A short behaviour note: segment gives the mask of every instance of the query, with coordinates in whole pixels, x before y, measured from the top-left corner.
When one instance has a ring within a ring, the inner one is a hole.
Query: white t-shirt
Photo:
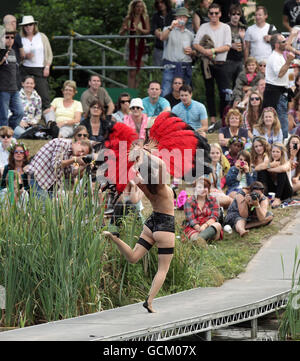
[[[245,37],[245,41],[250,42],[250,56],[255,57],[258,62],[264,60],[265,60],[271,55],[272,51],[271,45],[264,40],[264,36],[268,35],[269,27],[270,29],[270,24],[266,23],[263,27],[259,27],[255,24],[251,26],[246,30]],[[275,26],[272,30],[276,30]]]
[[[29,53],[33,53],[35,55],[30,59],[26,59],[22,62],[24,66],[33,67],[44,67],[44,48],[42,40],[41,35],[42,34],[38,33],[33,36],[33,37],[31,42],[28,38],[22,37],[22,42],[25,54]]]
[[[211,39],[212,39],[214,43],[214,47],[216,48],[227,45],[231,48],[232,41],[231,30],[230,26],[221,22],[220,21],[220,25],[217,29],[213,29],[210,24],[211,23],[205,23],[201,25],[198,31],[194,40],[193,44],[199,44],[204,35],[209,35]],[[222,53],[218,53],[215,60],[218,61],[226,61],[227,55],[228,52],[224,52]]]
[[[277,77],[282,67],[286,62],[284,56],[276,51],[273,51],[271,55],[269,57],[266,62],[266,72],[265,76],[266,80],[266,83],[278,86],[288,87],[289,83],[288,75],[288,71],[282,78]]]

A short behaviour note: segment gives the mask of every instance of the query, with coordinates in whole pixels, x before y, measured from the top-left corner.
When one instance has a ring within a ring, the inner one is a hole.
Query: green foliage
[[[299,250],[297,247],[295,250],[294,262],[292,276],[292,284],[291,288],[292,290],[289,296],[287,305],[285,310],[280,321],[279,336],[281,340],[288,340],[286,339],[299,340],[300,338],[300,280],[299,271],[300,263]]]

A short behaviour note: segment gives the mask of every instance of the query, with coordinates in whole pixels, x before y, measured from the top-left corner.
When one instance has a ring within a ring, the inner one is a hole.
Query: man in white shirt
[[[245,60],[250,56],[255,58],[259,62],[268,58],[272,54],[272,49],[270,44],[271,34],[269,33],[274,33],[276,30],[275,26],[271,25],[266,22],[268,15],[267,9],[263,6],[257,6],[255,14],[255,19],[256,23],[248,28],[245,35],[245,50],[244,54],[245,56]]]
[[[208,65],[211,78],[204,70],[203,62],[201,63],[202,73],[203,72],[206,91],[206,97],[208,112],[210,116],[211,124],[209,130],[214,128],[214,124],[216,123],[216,111],[214,91],[214,80],[217,83],[219,92],[220,102],[220,117],[223,116],[224,109],[229,102],[229,99],[226,99],[226,94],[231,85],[227,73],[224,69],[228,51],[230,50],[232,41],[231,30],[229,25],[220,22],[221,12],[221,7],[217,4],[210,4],[208,11],[209,23],[205,23],[200,26],[193,43],[194,48],[202,54],[206,59],[213,60],[213,65],[212,63]],[[203,42],[205,36],[209,36],[214,44],[213,48],[206,46]]]
[[[271,37],[270,43],[272,47],[273,51],[267,60],[266,67],[266,85],[264,95],[263,108],[268,107],[273,107],[277,111],[281,126],[284,139],[288,137],[288,120],[287,116],[288,94],[288,86],[289,82],[288,75],[288,70],[295,57],[294,53],[288,52],[285,59],[283,55],[286,47],[286,40],[284,36],[280,34],[276,34]]]
[[[163,60],[163,67],[164,65],[162,84],[162,95],[163,97],[172,91],[172,83],[175,76],[184,78],[185,84],[191,84],[192,78],[192,56],[196,55],[196,51],[192,47],[194,37],[193,33],[186,28],[186,24],[190,16],[188,10],[183,7],[176,9],[176,19],[172,21],[170,26],[164,28],[161,34],[161,40],[164,41]]]

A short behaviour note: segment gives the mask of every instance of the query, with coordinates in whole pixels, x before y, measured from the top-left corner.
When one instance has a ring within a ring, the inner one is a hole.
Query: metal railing
[[[287,304],[290,291],[287,291],[268,298],[248,304],[219,312],[174,322],[167,323],[159,327],[148,328],[112,336],[96,338],[92,341],[165,341],[184,337],[201,333],[206,333],[206,340],[211,341],[211,331],[242,323],[246,321],[251,321],[251,338],[253,339],[257,337],[257,322],[258,318],[262,317],[285,308]]]
[[[123,84],[107,76],[107,71],[125,71],[137,69],[136,67],[123,65],[107,65],[106,56],[106,52],[110,52],[123,58],[124,58],[124,53],[113,48],[96,40],[117,40],[135,38],[142,38],[150,40],[156,39],[154,35],[123,35],[125,36],[117,35],[83,35],[71,30],[71,35],[53,36],[52,39],[57,40],[69,40],[68,52],[64,54],[55,56],[54,58],[67,57],[69,58],[68,65],[54,65],[52,69],[61,70],[69,70],[69,79],[73,81],[73,74],[75,70],[80,70],[87,71],[91,73],[95,73],[94,70],[101,70],[101,78],[120,87],[127,88],[127,84]],[[102,54],[102,65],[81,65],[74,60],[77,55],[74,51],[74,41],[87,41],[101,48]],[[146,65],[139,68],[141,69],[150,71],[163,68],[159,66],[148,66]]]

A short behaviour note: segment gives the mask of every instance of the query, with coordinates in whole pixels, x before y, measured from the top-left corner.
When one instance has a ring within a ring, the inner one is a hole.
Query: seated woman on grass
[[[283,143],[283,134],[281,129],[281,125],[277,113],[275,109],[271,107],[268,107],[263,109],[262,113],[257,125],[253,129],[253,136],[263,136],[267,140],[270,145],[276,142]]]
[[[293,191],[297,193],[300,189],[300,137],[296,135],[292,135],[289,139],[287,143],[287,149],[288,159],[290,160],[291,166],[291,175]]]
[[[228,150],[229,144],[228,144],[230,139],[234,137],[237,137],[241,139],[244,143],[245,144],[248,138],[248,133],[247,129],[243,128],[242,125],[242,116],[238,109],[230,109],[226,115],[225,122],[227,126],[220,129],[218,139],[219,137],[219,144],[221,145],[223,153],[225,154]]]
[[[253,172],[253,174],[257,181],[264,183],[265,179],[263,173],[268,167],[270,162],[270,158],[269,154],[270,154],[271,147],[267,140],[263,137],[258,136],[253,138],[253,141],[251,149],[251,165]]]
[[[207,178],[201,177],[194,183],[194,195],[188,198],[184,206],[185,218],[184,223],[184,233],[190,241],[206,249],[208,240],[219,240],[221,236],[222,228],[221,224],[218,222],[220,215],[220,209],[216,198],[210,195],[210,191],[211,183]]]
[[[225,156],[227,159],[230,165],[230,167],[233,167],[234,166],[237,159],[240,151],[244,150],[244,147],[245,143],[244,142],[241,138],[235,137],[231,138],[230,138],[228,142],[228,151],[226,151]]]
[[[234,200],[228,210],[223,224],[229,225],[238,232],[240,236],[243,236],[249,232],[249,229],[269,224],[272,221],[273,217],[272,213],[268,211],[269,202],[267,198],[264,194],[264,187],[261,182],[255,181],[251,185],[240,190],[237,194]]]
[[[265,188],[265,194],[271,192],[275,193],[275,198],[272,204],[272,208],[276,208],[280,206],[283,201],[292,197],[293,195],[293,189],[291,183],[291,164],[287,157],[287,153],[286,148],[283,144],[279,143],[274,143],[272,146],[270,156],[270,161],[266,171],[263,171],[263,177]]]
[[[14,143],[9,147],[9,155],[8,164],[4,167],[1,180],[0,187],[0,191],[1,197],[7,193],[7,185],[8,173],[10,169],[18,173],[21,179],[20,184],[22,183],[22,188],[24,187],[25,190],[29,190],[28,176],[24,169],[27,164],[29,164],[29,153],[24,144],[20,142]]]
[[[223,156],[222,149],[218,143],[214,143],[210,145],[210,153],[212,169],[213,171],[207,176],[211,183],[210,195],[216,198],[222,208],[228,208],[232,201],[232,198],[226,195],[222,189],[226,183],[226,177],[224,174],[224,168],[226,168],[228,163],[228,168],[229,170],[230,166],[227,158]],[[227,164],[224,164],[226,162]]]
[[[226,183],[228,187],[227,193],[231,198],[235,198],[237,192],[246,187],[249,187],[254,180],[252,175],[250,171],[250,166],[251,162],[250,159],[250,155],[248,151],[243,150],[238,153],[238,158],[233,167],[231,167],[226,177]]]

